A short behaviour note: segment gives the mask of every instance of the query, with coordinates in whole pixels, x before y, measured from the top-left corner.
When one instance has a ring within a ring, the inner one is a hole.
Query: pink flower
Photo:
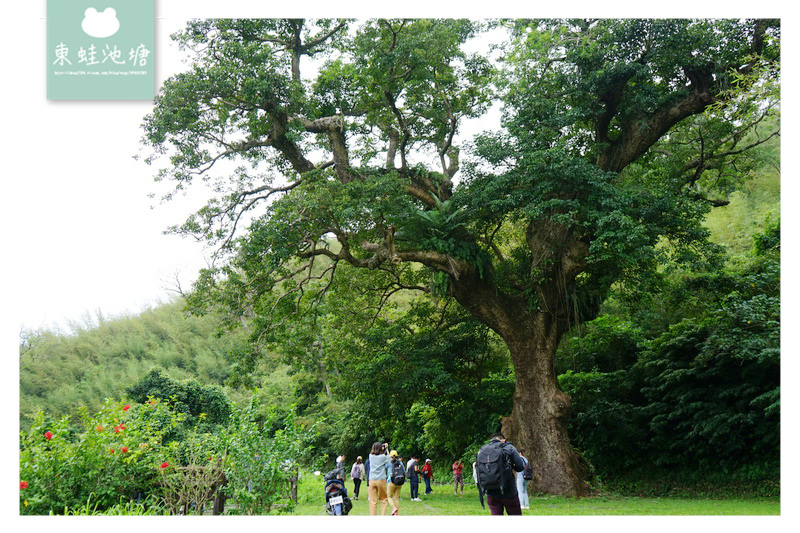
[[[25,481],[21,481],[20,484],[20,490],[25,489],[27,489],[29,486],[28,482]]]
[[[47,440],[48,438],[48,440],[52,439],[54,435],[49,431],[47,431],[44,435]]]
[[[123,411],[126,411],[130,409],[130,405],[126,405],[123,407]]]
[[[167,462],[163,462],[160,466],[160,468],[164,469],[168,467],[169,465],[169,463]]]

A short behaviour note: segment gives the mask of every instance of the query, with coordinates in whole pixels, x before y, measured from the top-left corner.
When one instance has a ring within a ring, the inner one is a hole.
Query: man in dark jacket
[[[501,433],[495,433],[485,447],[498,447],[503,456],[503,470],[501,487],[496,489],[486,489],[487,501],[492,515],[502,515],[504,508],[508,515],[522,515],[518,497],[515,472],[521,472],[524,468],[524,463],[518,452],[512,444],[508,442]]]
[[[412,454],[412,458],[407,467],[407,475],[409,480],[411,501],[419,502],[423,501],[419,497],[418,489],[419,485],[419,474],[418,457],[416,454]]]

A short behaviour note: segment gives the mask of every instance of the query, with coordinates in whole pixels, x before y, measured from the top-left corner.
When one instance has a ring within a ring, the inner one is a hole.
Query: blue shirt
[[[376,455],[370,454],[369,456],[370,468],[368,476],[368,480],[385,480],[389,477],[390,471],[389,466],[391,460],[389,456],[384,454]]]

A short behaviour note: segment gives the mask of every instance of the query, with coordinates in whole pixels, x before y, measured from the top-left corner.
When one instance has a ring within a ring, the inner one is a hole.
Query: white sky
[[[197,202],[174,201],[162,206],[147,196],[158,189],[152,179],[153,169],[131,157],[138,152],[142,118],[151,110],[151,102],[50,102],[45,97],[46,0],[4,3],[2,43],[1,121],[2,179],[0,218],[3,243],[0,265],[3,287],[0,338],[12,380],[17,378],[16,351],[20,327],[65,326],[69,320],[78,322],[100,310],[106,317],[135,312],[169,298],[168,288],[177,272],[185,287],[205,263],[202,246],[185,239],[161,234],[168,225],[181,222]],[[783,49],[796,51],[797,23],[783,11],[784,2],[703,2],[675,1],[663,7],[633,3],[570,2],[566,4],[500,1],[469,7],[463,2],[430,2],[410,0],[395,8],[364,1],[336,3],[313,0],[300,3],[235,0],[156,0],[156,25],[157,81],[163,80],[180,68],[176,48],[167,36],[193,17],[368,16],[618,16],[742,16],[783,17]],[[784,131],[794,139],[796,82],[793,55],[784,53],[784,108]],[[791,230],[796,227],[796,210],[788,209],[783,212],[784,269],[796,273]],[[783,205],[797,197],[793,180],[783,180]],[[784,150],[784,176],[794,176],[794,154]],[[796,294],[796,275],[783,276],[784,293]],[[15,515],[16,497],[12,494],[3,499]],[[793,362],[784,357],[784,377]],[[784,387],[784,407],[793,397]],[[14,457],[13,442],[6,458]],[[784,515],[795,512],[786,506]]]

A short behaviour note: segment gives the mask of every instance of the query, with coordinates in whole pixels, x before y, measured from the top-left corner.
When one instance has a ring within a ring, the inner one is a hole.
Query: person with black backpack
[[[504,510],[509,515],[522,515],[518,496],[515,472],[520,472],[524,470],[524,462],[513,445],[506,440],[502,433],[495,433],[489,442],[480,449],[477,455],[477,481],[480,500],[483,507],[483,495],[486,494],[489,507],[492,515],[502,515]]]
[[[401,460],[398,456],[398,451],[392,450],[389,454],[391,461],[389,469],[389,477],[387,481],[387,493],[388,501],[393,507],[391,515],[396,517],[399,513],[399,505],[401,488],[406,479],[406,471]]]

